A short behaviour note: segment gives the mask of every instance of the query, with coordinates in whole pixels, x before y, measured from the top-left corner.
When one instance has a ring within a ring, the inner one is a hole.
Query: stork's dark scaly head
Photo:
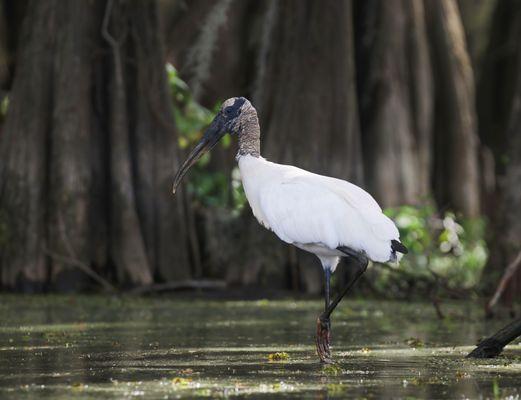
[[[254,113],[256,118],[255,110],[249,101],[243,97],[234,97],[223,102],[221,109],[205,132],[202,138],[197,144],[184,162],[174,178],[173,191],[174,194],[182,179],[187,172],[204,154],[212,149],[226,133],[235,134],[240,134],[245,121]]]

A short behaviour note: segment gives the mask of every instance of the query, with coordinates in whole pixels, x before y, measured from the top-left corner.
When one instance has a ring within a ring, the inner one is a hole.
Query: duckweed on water
[[[318,362],[313,339],[316,317],[322,307],[321,301],[209,301],[163,297],[137,298],[90,296],[0,296],[0,398],[28,399],[46,397],[55,399],[128,398],[221,398],[240,397],[271,398],[276,397],[301,398],[519,398],[521,375],[521,344],[508,346],[502,357],[494,360],[471,360],[463,358],[479,337],[484,336],[507,324],[505,320],[482,321],[480,307],[467,303],[443,304],[448,314],[465,315],[461,322],[438,322],[430,304],[347,300],[333,318],[333,356],[336,364],[322,365]]]
[[[192,383],[193,379],[189,378],[176,377],[172,379],[172,384],[175,386],[188,386]]]
[[[343,369],[339,365],[335,363],[330,363],[332,364],[327,364],[322,367],[322,372],[326,375],[331,375],[336,376],[342,373],[343,373]]]
[[[270,362],[279,361],[285,361],[289,360],[290,357],[289,357],[288,353],[284,352],[276,352],[268,355],[268,359]]]
[[[421,339],[414,337],[410,337],[404,341],[407,345],[413,348],[424,347],[425,345],[425,344]]]

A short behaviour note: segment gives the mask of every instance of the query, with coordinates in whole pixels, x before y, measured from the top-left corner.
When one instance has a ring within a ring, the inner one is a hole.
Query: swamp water
[[[439,322],[431,305],[422,303],[345,300],[333,316],[333,353],[337,364],[322,366],[315,354],[313,338],[316,318],[322,306],[321,301],[216,301],[181,299],[169,297],[33,296],[2,295],[0,299],[0,399],[141,398],[151,399],[207,397],[294,398],[332,399],[337,398],[506,398],[519,399],[521,395],[521,344],[508,346],[500,358],[493,360],[469,360],[464,358],[479,338],[492,333],[509,321],[505,320],[483,321],[481,307],[468,303],[450,303],[442,306],[448,318]]]

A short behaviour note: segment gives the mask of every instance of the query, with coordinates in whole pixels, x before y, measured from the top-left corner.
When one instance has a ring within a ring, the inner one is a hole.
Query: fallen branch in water
[[[507,267],[498,285],[494,294],[486,306],[485,311],[487,317],[491,317],[493,314],[492,310],[496,305],[509,283],[512,278],[515,274],[518,268],[521,264],[521,250],[517,256]]]
[[[502,352],[504,347],[519,336],[521,336],[521,318],[516,320],[500,330],[492,336],[489,337],[481,341],[473,351],[466,356],[469,358],[492,358],[497,356]]]
[[[137,287],[131,290],[127,293],[134,294],[142,294],[155,292],[170,291],[188,289],[222,289],[226,288],[226,282],[221,280],[186,280],[182,281],[176,281]]]

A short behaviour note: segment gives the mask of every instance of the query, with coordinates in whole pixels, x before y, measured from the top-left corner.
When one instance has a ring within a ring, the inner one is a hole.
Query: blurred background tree
[[[492,292],[506,266],[520,252],[521,222],[518,206],[521,201],[519,79],[521,1],[453,0],[328,1],[296,0],[139,1],[135,0],[46,2],[3,0],[0,16],[0,96],[3,104],[0,131],[0,286],[8,290],[78,290],[91,288],[103,281],[119,287],[150,285],[159,282],[182,282],[197,278],[223,279],[230,285],[297,290],[314,293],[321,290],[320,272],[309,255],[283,245],[255,223],[245,203],[233,157],[236,147],[228,141],[201,162],[179,199],[170,197],[171,178],[180,158],[201,133],[222,100],[240,94],[252,99],[261,118],[263,156],[348,180],[365,187],[396,218],[413,253],[397,271],[374,269],[366,276],[366,291],[401,294],[408,282],[418,281],[406,293],[474,291],[478,288]],[[511,302],[521,290],[520,272],[510,280],[503,297]],[[337,280],[346,279],[349,269],[344,267]]]
[[[177,164],[177,150],[171,100],[164,69],[164,55],[162,41],[158,31],[158,9],[154,2],[97,1],[93,2],[27,1],[18,21],[21,25],[13,52],[11,81],[3,84],[9,87],[9,105],[1,140],[1,171],[0,206],[3,225],[1,267],[3,286],[24,290],[40,290],[47,287],[59,289],[78,289],[88,283],[86,269],[123,285],[146,285],[157,279],[184,279],[190,275],[182,204],[172,201],[169,190],[171,173]],[[12,11],[11,2],[4,2],[4,10]]]

